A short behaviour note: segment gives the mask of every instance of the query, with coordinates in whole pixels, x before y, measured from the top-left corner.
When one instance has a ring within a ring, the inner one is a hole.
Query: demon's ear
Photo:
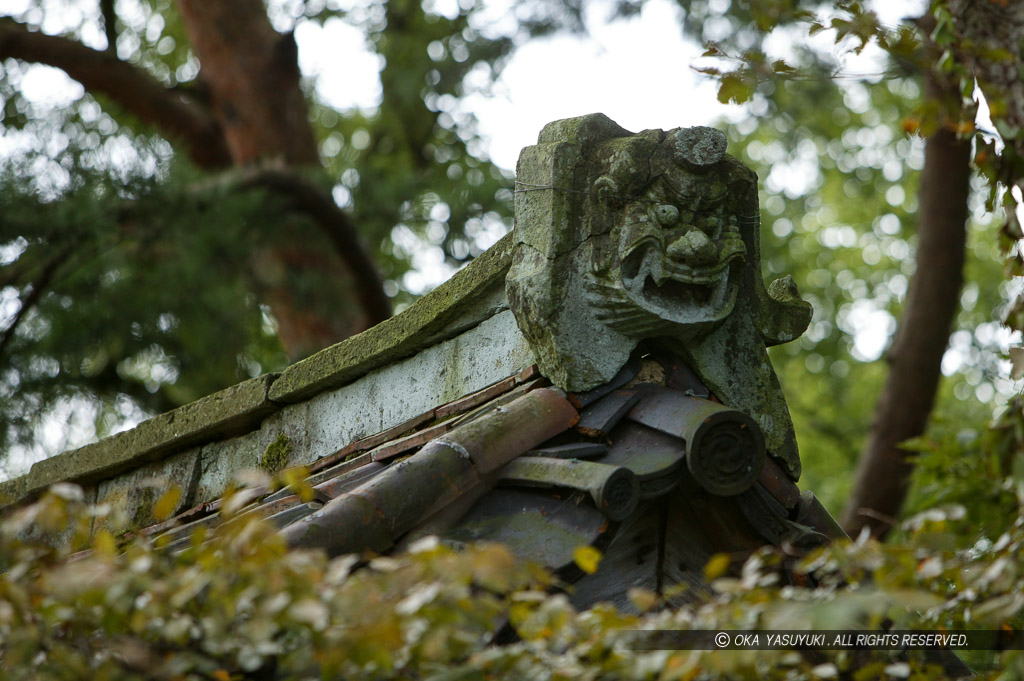
[[[766,288],[761,271],[760,232],[761,228],[757,190],[756,175],[732,159],[733,167],[742,170],[745,175],[737,179],[732,189],[738,210],[737,215],[742,236],[747,249],[747,263],[749,280],[752,284],[755,303],[754,322],[759,330],[766,346],[774,346],[794,340],[805,332],[814,313],[811,304],[801,298],[792,275],[775,280]]]
[[[801,298],[795,282],[792,276],[788,275],[772,282],[766,292],[762,289],[759,293],[761,312],[761,329],[766,345],[771,346],[795,340],[807,329],[813,313],[812,305]]]
[[[601,175],[593,184],[592,191],[604,205],[610,205],[616,202],[622,194],[618,184],[610,175]]]

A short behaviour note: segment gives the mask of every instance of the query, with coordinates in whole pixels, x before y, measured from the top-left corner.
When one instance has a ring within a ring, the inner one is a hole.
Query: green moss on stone
[[[273,442],[268,444],[258,463],[260,468],[270,474],[276,474],[286,467],[291,455],[293,448],[293,444],[289,437],[283,433],[279,433]]]

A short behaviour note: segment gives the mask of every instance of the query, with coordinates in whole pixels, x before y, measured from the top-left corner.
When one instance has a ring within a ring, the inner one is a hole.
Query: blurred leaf
[[[601,552],[592,546],[586,545],[575,548],[573,554],[575,564],[584,572],[588,574],[592,574],[596,572],[602,557]]]
[[[117,551],[117,546],[116,541],[110,531],[104,528],[97,531],[93,539],[93,549],[100,557],[111,557],[115,555]]]
[[[158,521],[162,521],[168,519],[176,510],[182,495],[180,487],[176,485],[172,485],[165,491],[155,503],[153,509],[153,517]]]
[[[704,568],[704,577],[710,582],[720,577],[726,573],[730,566],[731,560],[728,554],[719,553],[712,556]]]

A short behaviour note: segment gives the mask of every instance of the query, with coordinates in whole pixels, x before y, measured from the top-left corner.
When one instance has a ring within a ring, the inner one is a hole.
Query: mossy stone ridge
[[[256,430],[266,417],[291,403],[302,402],[320,393],[343,386],[373,370],[412,355],[426,347],[450,339],[488,319],[495,313],[484,294],[502,283],[511,262],[511,239],[505,237],[460,272],[397,316],[289,367],[281,374],[269,374],[239,384],[143,422],[132,429],[37,463],[27,474],[0,483],[0,507],[31,498],[50,485],[63,481],[87,484],[105,480],[182,450]],[[260,459],[271,464],[268,455],[284,452],[274,441]]]
[[[0,503],[14,503],[36,494],[54,483],[66,481],[82,484],[96,482],[137,467],[145,463],[211,440],[242,434],[258,426],[261,420],[281,407],[269,399],[268,392],[278,374],[267,374],[241,383],[145,421],[132,429],[36,463],[28,474],[0,484]]]
[[[423,348],[454,336],[466,329],[450,324],[460,315],[465,314],[467,303],[505,276],[511,262],[511,235],[507,235],[438,288],[424,296],[402,313],[359,334],[321,351],[287,368],[271,388],[270,399],[286,403],[301,402],[319,393],[339,387],[376,368],[413,354]],[[485,320],[486,314],[475,322]]]

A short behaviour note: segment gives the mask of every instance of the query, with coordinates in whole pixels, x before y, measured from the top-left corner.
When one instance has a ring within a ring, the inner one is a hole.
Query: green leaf
[[[777,74],[783,74],[788,75],[798,72],[795,68],[786,63],[785,61],[780,59],[773,62],[771,65],[772,70]]]
[[[741,104],[747,101],[752,97],[754,89],[745,79],[733,72],[725,74],[721,77],[720,84],[717,97],[720,102],[725,103],[733,102]]]

